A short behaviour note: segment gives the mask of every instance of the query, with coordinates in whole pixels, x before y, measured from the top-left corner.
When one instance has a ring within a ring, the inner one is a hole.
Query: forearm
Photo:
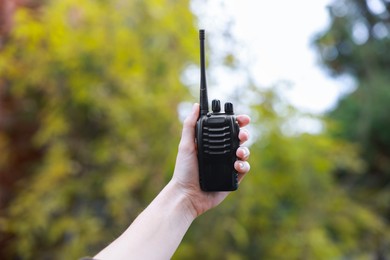
[[[196,214],[190,202],[184,193],[180,191],[177,184],[172,180],[152,202],[136,219],[122,235],[97,255],[94,257],[97,259],[170,259],[176,250],[184,235],[195,218]]]

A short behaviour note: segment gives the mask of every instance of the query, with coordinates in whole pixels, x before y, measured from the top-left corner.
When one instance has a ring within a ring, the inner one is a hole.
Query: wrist
[[[192,222],[196,217],[200,215],[192,199],[190,194],[186,190],[174,177],[167,185],[166,188],[171,191],[174,198],[178,203],[178,208],[185,216],[188,220]]]

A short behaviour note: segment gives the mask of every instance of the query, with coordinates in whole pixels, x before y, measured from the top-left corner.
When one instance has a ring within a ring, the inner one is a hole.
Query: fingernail
[[[249,154],[249,150],[245,147],[241,148],[243,149],[243,152],[245,157]]]
[[[194,103],[192,109],[193,113],[195,111],[198,105],[197,103]]]
[[[243,162],[239,162],[239,167],[240,169],[244,169],[245,166]]]

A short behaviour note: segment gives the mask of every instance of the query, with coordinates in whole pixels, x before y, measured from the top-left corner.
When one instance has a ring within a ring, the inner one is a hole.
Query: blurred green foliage
[[[120,234],[168,181],[172,173],[180,132],[177,109],[179,103],[190,98],[179,76],[188,65],[198,63],[198,44],[194,17],[190,10],[188,1],[156,0],[150,1],[85,1],[66,0],[62,1],[47,1],[35,10],[19,9],[15,14],[15,25],[0,52],[0,95],[3,110],[0,127],[0,174],[1,178],[0,231],[0,259],[76,259],[85,255],[93,255]],[[336,135],[285,134],[286,122],[301,115],[281,100],[273,91],[261,91],[249,85],[245,92],[254,102],[251,106],[254,132],[258,138],[251,148],[251,170],[238,191],[230,195],[223,204],[194,222],[174,258],[185,259],[367,259],[376,251],[378,241],[389,233],[388,223],[368,205],[355,200],[334,176],[334,172],[342,171],[359,176],[364,175],[368,164],[360,155],[360,146],[349,142]]]
[[[337,169],[336,174],[338,181],[347,191],[354,200],[369,207],[371,211],[380,216],[386,224],[387,235],[376,239],[376,259],[388,259],[390,255],[390,165],[390,119],[389,115],[390,107],[390,77],[388,71],[390,64],[390,55],[388,51],[390,47],[390,1],[351,0],[334,1],[329,8],[331,23],[328,29],[320,35],[316,41],[316,45],[321,55],[323,63],[329,72],[334,76],[347,75],[353,78],[356,82],[356,89],[351,93],[343,97],[336,108],[327,115],[334,122],[330,132],[334,136],[349,141],[360,147],[360,158],[367,164],[362,174],[357,175],[349,170]]]
[[[196,31],[193,26],[193,16],[189,9],[187,1],[49,1],[36,10],[22,8],[15,13],[13,30],[1,52],[0,73],[8,99],[16,105],[8,126],[1,134],[4,144],[0,153],[10,158],[4,162],[2,175],[21,174],[13,171],[13,164],[26,163],[18,155],[21,151],[13,147],[12,133],[28,131],[23,125],[34,125],[32,132],[22,149],[31,146],[39,156],[29,162],[21,176],[13,184],[13,197],[8,203],[2,216],[1,229],[3,234],[2,259],[18,257],[25,259],[72,259],[97,252],[125,227],[145,206],[166,182],[166,178],[171,174],[181,128],[177,115],[177,105],[188,95],[180,80],[180,74],[187,65],[196,61],[198,48]]]

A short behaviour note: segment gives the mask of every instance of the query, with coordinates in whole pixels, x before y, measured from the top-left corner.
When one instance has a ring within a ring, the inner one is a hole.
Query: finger
[[[236,154],[239,159],[243,161],[245,161],[249,158],[250,152],[248,148],[246,147],[239,147],[236,152]]]
[[[240,129],[239,136],[238,135],[240,142],[240,144],[242,144],[246,142],[249,138],[249,132],[245,129]]]
[[[234,165],[234,166],[236,170],[239,174],[243,174],[247,173],[250,169],[250,164],[246,161],[237,160]]]
[[[250,118],[248,115],[239,115],[235,117],[237,118],[236,119],[240,127],[243,127],[249,124],[251,119]]]
[[[238,182],[239,184],[246,175],[249,172],[250,168],[250,164],[248,162],[244,161],[236,161],[235,164],[235,168],[239,174],[238,175]]]

